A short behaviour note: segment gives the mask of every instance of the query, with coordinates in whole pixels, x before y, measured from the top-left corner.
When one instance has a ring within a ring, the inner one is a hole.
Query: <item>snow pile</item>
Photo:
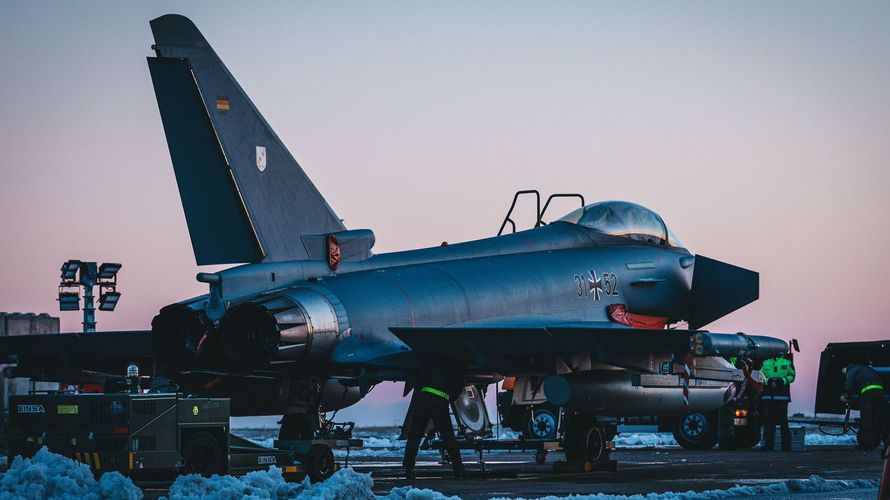
[[[674,448],[680,446],[670,433],[623,433],[616,436],[614,440],[616,447],[620,449],[647,448]],[[809,446],[842,445],[856,445],[856,434],[852,432],[839,436],[835,435],[827,435],[817,431],[807,432],[805,439],[805,444]]]
[[[393,488],[387,495],[379,497],[373,493],[373,480],[370,475],[356,472],[350,468],[341,469],[324,482],[311,484],[307,478],[301,483],[286,483],[280,469],[273,466],[267,471],[253,472],[241,477],[215,475],[210,478],[205,478],[199,475],[180,476],[169,489],[170,498],[174,500],[190,500],[203,499],[207,500],[245,498],[255,499],[292,498],[300,500],[446,500],[456,499],[431,490],[408,487]]]
[[[338,449],[332,450],[336,459],[343,459],[347,457],[352,458],[401,458],[404,454],[404,448],[400,449],[372,448],[360,448],[356,449],[352,449],[348,451],[344,449]],[[419,450],[418,456],[429,455],[439,453],[435,450]]]
[[[813,432],[808,432],[805,436],[805,445],[857,445],[856,432],[851,432],[841,435],[830,435],[824,434],[818,431]]]
[[[130,480],[117,472],[109,472],[102,475],[99,481],[95,479],[89,467],[66,457],[52,453],[44,446],[31,459],[24,459],[20,456],[15,457],[11,467],[0,478],[0,498],[34,498],[134,500],[143,498],[143,493]]]
[[[411,487],[399,487],[391,490],[389,494],[378,498],[382,500],[461,500],[459,496],[448,496],[436,491],[428,489],[419,489]]]
[[[806,493],[836,492],[858,490],[876,490],[879,485],[879,480],[827,480],[815,474],[806,479],[789,479],[770,484],[743,486],[738,485],[728,489],[714,490],[678,492],[655,493],[632,495],[619,495],[598,494],[590,495],[573,495],[566,497],[547,496],[536,500],[555,500],[560,499],[583,500],[688,500],[722,498],[746,497],[758,495],[774,495],[781,496]],[[512,500],[504,497],[492,500]]]
[[[372,436],[362,436],[361,438],[363,442],[363,447],[368,448],[397,449],[404,448],[405,444],[405,441],[398,441],[396,434],[391,436],[378,437]]]
[[[255,472],[239,478],[228,476],[214,476],[208,479],[197,475],[180,476],[169,490],[170,498],[176,500],[249,498],[253,499],[290,498],[301,500],[459,500],[459,497],[449,497],[433,490],[408,487],[395,488],[385,495],[379,497],[373,493],[374,482],[370,475],[356,472],[350,468],[341,469],[325,482],[311,484],[307,479],[300,483],[285,483],[280,469],[273,467],[268,471]],[[600,494],[563,497],[550,496],[540,500],[570,499],[575,500],[682,500],[724,498],[759,495],[781,496],[804,493],[837,492],[857,490],[875,490],[880,483],[876,480],[827,480],[815,475],[805,479],[791,479],[764,485],[737,486],[720,490],[655,493],[628,496]]]
[[[515,440],[520,439],[522,433],[513,430],[508,428],[500,428],[497,433],[498,439],[503,440]]]
[[[616,448],[621,448],[625,449],[632,448],[660,448],[675,447],[679,446],[671,433],[628,433],[617,435],[613,440],[615,444]]]

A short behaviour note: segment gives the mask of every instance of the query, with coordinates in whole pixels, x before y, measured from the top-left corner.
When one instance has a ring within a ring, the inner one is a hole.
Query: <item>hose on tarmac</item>
[[[819,432],[826,435],[833,436],[841,436],[846,434],[852,430],[852,428],[849,423],[851,411],[849,405],[847,405],[845,415],[844,421],[842,425],[842,432],[836,433],[829,432],[824,429],[827,427],[837,427],[834,425],[828,426],[824,424],[820,424],[818,427]]]

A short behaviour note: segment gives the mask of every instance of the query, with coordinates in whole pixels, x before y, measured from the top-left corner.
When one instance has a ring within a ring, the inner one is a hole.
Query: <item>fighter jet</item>
[[[151,331],[61,335],[56,338],[1,339],[0,354],[17,355],[17,375],[74,382],[122,372],[129,361],[140,360],[154,375],[164,375],[189,393],[231,396],[233,415],[284,414],[283,435],[293,435],[316,421],[317,413],[352,405],[381,381],[405,381],[407,386],[431,362],[459,369],[470,387],[516,376],[515,404],[546,402],[566,408],[565,440],[572,459],[601,459],[603,443],[615,434],[604,422],[607,417],[678,414],[716,409],[730,400],[750,372],[733,367],[726,358],[739,357],[753,362],[787,352],[786,342],[771,337],[706,332],[700,328],[758,298],[759,276],[754,272],[691,253],[656,212],[626,201],[580,202],[578,210],[550,221],[545,210],[537,210],[535,227],[517,232],[509,213],[498,236],[462,243],[375,255],[372,230],[346,228],[192,22],[181,15],[166,15],[150,22],[155,41],[148,63],[197,265],[233,264],[223,271],[197,274],[209,293],[164,306],[152,322]]]

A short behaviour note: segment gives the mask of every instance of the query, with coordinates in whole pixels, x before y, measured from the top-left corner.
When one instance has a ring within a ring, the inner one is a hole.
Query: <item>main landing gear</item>
[[[562,443],[568,464],[589,464],[590,469],[612,469],[616,463],[610,458],[614,446],[612,441],[617,433],[617,423],[604,420],[598,420],[594,415],[576,414],[567,416]]]

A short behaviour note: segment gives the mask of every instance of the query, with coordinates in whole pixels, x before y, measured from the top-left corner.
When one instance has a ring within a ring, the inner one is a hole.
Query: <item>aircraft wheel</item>
[[[610,453],[607,443],[605,428],[601,425],[596,424],[594,420],[576,417],[567,423],[563,446],[568,462],[585,461],[597,465],[605,464],[609,459]]]
[[[199,474],[206,477],[222,472],[222,454],[221,449],[216,439],[210,434],[203,431],[199,431],[190,437],[183,448],[184,472],[188,474]]]
[[[697,412],[677,417],[673,426],[673,436],[680,446],[686,449],[695,450],[705,450],[713,448],[718,439],[716,413],[703,413]]]
[[[540,439],[551,440],[556,438],[558,422],[556,415],[550,408],[538,408],[530,412],[526,432],[526,436],[531,439]]]
[[[336,466],[332,450],[328,446],[321,444],[315,444],[310,447],[305,464],[307,474],[312,482],[318,482],[323,481],[330,477],[335,472]]]

